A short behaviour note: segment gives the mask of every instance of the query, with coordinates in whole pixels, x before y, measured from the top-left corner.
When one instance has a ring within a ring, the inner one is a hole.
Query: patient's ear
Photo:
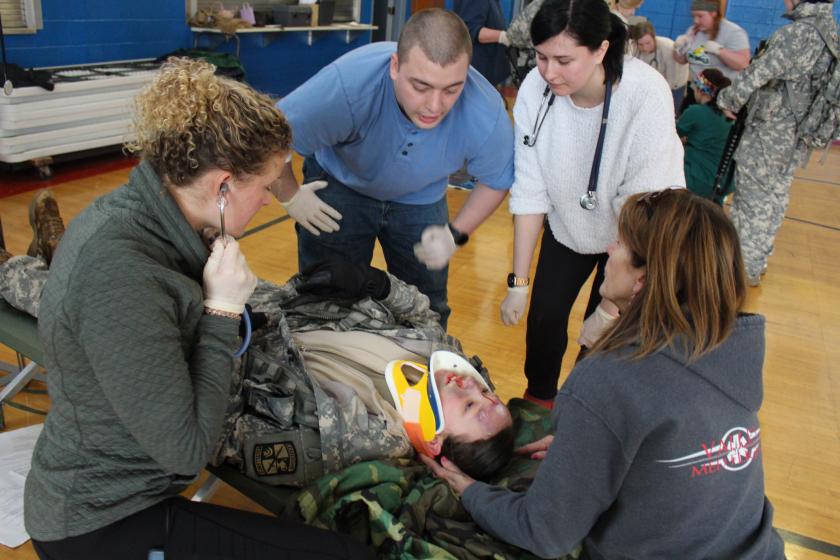
[[[440,454],[442,449],[444,438],[441,434],[437,434],[434,439],[427,443],[428,448],[434,455],[435,458]]]

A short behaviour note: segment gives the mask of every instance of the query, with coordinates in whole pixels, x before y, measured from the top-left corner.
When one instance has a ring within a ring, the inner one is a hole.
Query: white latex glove
[[[204,306],[221,311],[241,314],[244,310],[245,304],[255,289],[257,282],[257,278],[248,265],[237,241],[230,236],[227,236],[227,245],[224,244],[221,238],[215,241],[210,255],[203,270],[203,282],[205,299]]]
[[[714,41],[708,41],[704,43],[704,47],[705,51],[712,54],[719,55],[722,47],[723,46]]]
[[[678,36],[674,43],[674,47],[680,55],[685,55],[689,48],[689,43],[691,42],[691,38],[687,33],[682,35]]]
[[[582,346],[589,348],[593,347],[610,326],[619,318],[610,314],[599,305],[595,310],[583,323],[577,342]]]
[[[334,220],[339,220],[343,217],[339,212],[318,198],[315,191],[325,188],[329,184],[325,181],[315,181],[301,185],[296,194],[288,202],[281,202],[289,215],[298,223],[314,235],[319,236],[321,231],[328,232],[334,232],[339,230],[339,224]]]
[[[508,287],[508,293],[501,305],[501,318],[503,323],[509,326],[516,325],[525,314],[525,309],[527,305],[529,288],[528,286],[518,286],[516,287]]]
[[[414,245],[414,252],[417,259],[431,270],[441,270],[446,266],[457,248],[452,233],[447,225],[432,225],[425,228],[421,235],[421,241]]]
[[[506,31],[502,30],[499,35],[498,42],[497,40],[498,43],[503,45],[506,47],[510,47],[511,45],[510,41],[507,35]]]

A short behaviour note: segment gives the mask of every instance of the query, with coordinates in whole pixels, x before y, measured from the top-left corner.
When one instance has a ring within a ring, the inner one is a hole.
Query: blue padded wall
[[[43,29],[32,35],[6,35],[7,59],[23,67],[59,66],[143,58],[153,58],[180,48],[188,48],[194,46],[194,36],[185,22],[185,0],[42,0]],[[272,41],[266,45],[261,34],[241,35],[240,57],[245,68],[248,82],[257,89],[276,95],[284,95],[302,83],[331,61],[352,49],[369,42],[369,33],[357,33],[347,45],[341,32],[320,34],[310,47],[306,43],[306,35],[301,33],[271,34]],[[363,0],[361,20],[370,23],[372,0]],[[235,52],[234,42],[214,44],[220,51]],[[197,42],[200,47],[209,45],[205,35]]]
[[[68,65],[153,57],[188,45],[191,40],[185,21],[184,0],[158,0],[126,1],[100,0],[41,0],[43,28],[33,35],[6,35],[8,61],[27,67]]]

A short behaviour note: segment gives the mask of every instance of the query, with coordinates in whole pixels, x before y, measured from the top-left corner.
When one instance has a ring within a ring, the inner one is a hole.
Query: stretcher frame
[[[11,399],[33,379],[45,380],[44,374],[39,373],[39,365],[44,360],[37,332],[37,320],[28,314],[13,308],[4,301],[0,299],[0,343],[10,348],[18,355],[18,365],[0,363],[0,371],[8,372],[0,380],[0,430],[5,429],[5,424],[2,405]]]

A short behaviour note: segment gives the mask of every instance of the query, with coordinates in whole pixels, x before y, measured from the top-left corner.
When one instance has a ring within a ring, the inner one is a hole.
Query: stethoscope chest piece
[[[583,209],[588,210],[594,210],[597,206],[597,199],[592,191],[588,191],[587,193],[581,196],[580,201],[580,205]]]

